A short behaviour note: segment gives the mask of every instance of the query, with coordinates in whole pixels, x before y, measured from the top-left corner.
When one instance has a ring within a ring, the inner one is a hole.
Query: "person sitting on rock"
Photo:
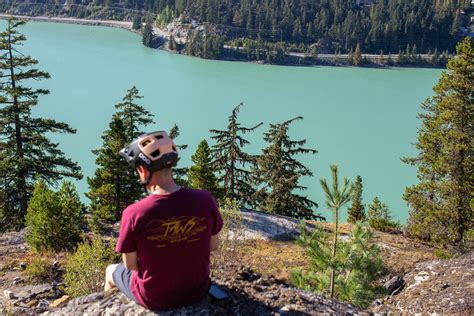
[[[122,216],[116,251],[122,254],[123,263],[109,265],[106,270],[105,291],[116,287],[128,297],[149,310],[168,310],[194,303],[205,297],[211,285],[210,272],[210,252],[217,249],[219,241],[218,234],[224,224],[215,201],[208,191],[183,188],[177,185],[172,178],[172,169],[178,159],[178,152],[172,139],[163,130],[142,135],[119,152],[131,167],[137,170],[141,181],[149,195],[125,209]]]

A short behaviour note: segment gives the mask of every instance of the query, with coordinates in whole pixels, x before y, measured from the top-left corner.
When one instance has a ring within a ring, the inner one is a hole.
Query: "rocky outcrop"
[[[450,313],[462,313],[468,315],[474,313],[474,252],[472,252],[460,258],[443,261],[444,260],[437,260],[418,264],[414,270],[403,277],[405,284],[404,289],[397,294],[397,290],[383,301],[379,301],[380,305],[373,308],[374,312],[394,311],[411,314],[416,313],[439,313],[443,314]]]

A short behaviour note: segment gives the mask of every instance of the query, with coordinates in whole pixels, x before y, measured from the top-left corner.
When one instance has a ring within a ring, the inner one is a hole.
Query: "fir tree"
[[[384,202],[383,204],[377,196],[373,199],[373,200],[371,204],[368,205],[368,216],[369,220],[372,219],[378,219],[376,218],[387,220],[387,221],[391,220],[390,212],[388,207]]]
[[[404,162],[417,166],[419,183],[406,189],[404,196],[410,207],[410,218],[408,224],[408,230],[411,235],[430,241],[446,244],[459,244],[465,241],[467,232],[473,229],[473,211],[469,204],[474,192],[474,152],[473,148],[474,134],[474,50],[471,39],[467,37],[457,45],[457,56],[449,60],[446,71],[442,73],[440,80],[434,88],[435,96],[427,99],[422,105],[423,112],[419,116],[422,121],[422,126],[418,134],[418,141],[416,146],[419,151],[418,157],[412,158],[404,158]]]
[[[365,213],[365,207],[362,201],[362,189],[363,191],[362,178],[359,176],[357,176],[354,186],[354,191],[352,197],[352,204],[350,208],[348,210],[348,222],[353,223],[364,220],[366,216]]]
[[[135,103],[137,99],[141,98],[136,87],[132,87],[127,93],[122,102],[115,106],[118,111],[113,115],[112,120],[109,125],[109,129],[105,131],[102,137],[103,143],[102,148],[91,151],[97,156],[96,161],[98,167],[95,172],[94,177],[87,179],[90,190],[86,195],[91,201],[90,209],[92,216],[90,224],[94,231],[101,231],[106,223],[120,220],[122,211],[129,205],[141,197],[143,189],[134,169],[133,171],[117,153],[132,141],[142,134],[141,128],[153,122],[152,115],[142,106]]]
[[[306,196],[299,195],[294,192],[295,190],[306,191],[306,187],[299,184],[300,178],[304,176],[313,176],[312,171],[305,166],[293,156],[300,154],[316,154],[316,150],[302,147],[306,144],[306,140],[292,140],[288,134],[289,125],[294,121],[304,119],[301,117],[297,117],[281,123],[275,124],[270,124],[270,130],[264,134],[264,139],[268,144],[257,159],[257,167],[255,171],[260,189],[256,192],[255,197],[259,204],[259,208],[269,213],[308,219],[322,218],[312,213],[317,206],[317,204]]]
[[[26,216],[26,224],[28,227],[26,238],[27,243],[35,250],[40,250],[49,249],[54,250],[71,249],[79,241],[82,230],[82,211],[83,207],[75,187],[69,182],[64,182],[60,188],[59,192],[55,192],[48,188],[45,182],[41,180],[36,183]]]
[[[216,142],[211,149],[211,155],[213,159],[213,166],[218,174],[220,174],[219,180],[221,181],[228,197],[243,205],[252,205],[252,196],[255,192],[252,183],[252,174],[245,165],[254,166],[256,157],[243,151],[243,147],[249,144],[249,141],[244,138],[243,135],[252,132],[264,123],[259,123],[252,127],[243,127],[238,121],[238,114],[243,104],[242,102],[233,109],[231,114],[228,119],[228,125],[226,130],[221,130],[211,129],[212,137]]]
[[[362,60],[362,54],[361,49],[359,44],[357,44],[354,55],[353,60],[353,65],[355,66],[359,66],[361,64]]]
[[[334,223],[334,237],[332,247],[332,255],[333,261],[336,256],[338,240],[339,211],[344,205],[348,203],[351,197],[353,190],[353,186],[350,182],[347,177],[344,177],[342,186],[339,190],[338,173],[338,169],[337,165],[331,165],[332,179],[333,183],[331,189],[329,187],[325,179],[320,180],[321,185],[325,194],[327,207],[331,209],[333,213]],[[332,299],[334,297],[335,279],[335,270],[336,269],[332,268],[330,276],[329,294]]]
[[[133,30],[137,30],[141,29],[142,25],[142,20],[141,16],[137,15],[133,18],[132,28]]]
[[[50,133],[76,133],[68,124],[49,119],[31,117],[31,109],[38,104],[38,98],[49,93],[49,90],[29,88],[27,82],[49,78],[49,74],[34,68],[38,61],[21,53],[18,49],[27,38],[16,30],[26,22],[10,18],[7,22],[6,30],[0,33],[0,145],[0,196],[4,197],[0,202],[0,231],[11,229],[19,229],[24,226],[24,218],[37,176],[50,184],[54,184],[64,177],[81,178],[80,167],[65,156],[56,143],[51,142],[46,136]]]
[[[188,187],[189,183],[186,177],[189,171],[189,168],[185,167],[176,167],[174,168],[173,169],[174,179],[177,184],[184,187]],[[180,134],[179,127],[175,124],[171,129],[169,133],[169,137],[171,138],[175,141],[177,137],[179,137]],[[189,146],[185,144],[183,145],[176,144],[177,149],[180,151],[184,150]],[[178,164],[179,162],[181,158],[178,158]]]
[[[152,47],[154,35],[153,32],[153,21],[151,18],[147,18],[145,24],[142,35],[142,42],[144,46],[148,47]]]
[[[215,169],[212,167],[211,154],[210,149],[206,140],[202,140],[199,144],[197,149],[195,153],[192,157],[194,165],[190,167],[188,175],[189,182],[191,187],[196,189],[200,189],[209,191],[216,199],[220,199],[222,196],[222,190],[219,186],[217,178],[213,170]]]

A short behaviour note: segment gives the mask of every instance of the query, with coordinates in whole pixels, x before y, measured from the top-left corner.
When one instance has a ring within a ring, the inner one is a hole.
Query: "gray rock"
[[[10,300],[15,298],[14,293],[12,291],[8,290],[4,290],[4,296],[6,300]]]
[[[399,276],[395,276],[386,282],[383,286],[387,291],[390,295],[391,294],[401,287],[404,286],[405,282],[403,278]]]
[[[15,277],[13,281],[13,285],[20,284],[18,283],[22,283],[24,282],[22,278],[20,277]]]

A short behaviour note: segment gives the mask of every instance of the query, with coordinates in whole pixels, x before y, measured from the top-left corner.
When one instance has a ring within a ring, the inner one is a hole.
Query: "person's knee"
[[[113,274],[118,264],[113,264],[108,266],[107,265],[106,272],[106,279],[108,283],[114,284],[113,278]]]

